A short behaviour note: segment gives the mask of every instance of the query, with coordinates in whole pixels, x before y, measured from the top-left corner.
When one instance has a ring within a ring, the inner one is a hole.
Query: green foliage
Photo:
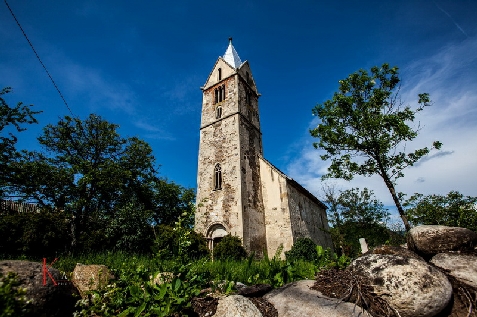
[[[175,224],[183,214],[188,215],[180,220],[183,227],[191,228],[194,222],[194,191],[158,177],[151,148],[147,143],[137,138],[123,138],[118,133],[118,126],[92,114],[85,120],[65,116],[55,125],[47,125],[38,139],[43,148],[43,152],[31,152],[23,151],[21,155],[16,152],[15,158],[5,156],[9,170],[8,184],[2,179],[0,184],[2,193],[14,194],[22,199],[56,211],[63,211],[68,217],[59,227],[72,237],[61,237],[63,242],[68,242],[69,252],[95,252],[109,250],[121,250],[131,252],[149,252],[154,239],[152,224]],[[20,123],[36,123],[29,108],[18,106],[15,112],[7,107],[2,98],[2,129],[11,123],[20,131]],[[7,220],[16,224],[14,233],[17,237],[30,236],[36,231],[39,239],[44,235],[42,229],[29,227],[28,224],[38,222],[35,215],[24,215],[31,218],[23,224],[13,219]],[[181,237],[181,248],[188,244],[187,231]],[[59,253],[64,252],[66,248],[62,245],[55,250]],[[23,250],[27,256],[32,255],[29,250]],[[12,136],[1,141],[15,140]],[[38,248],[36,252],[44,252],[42,248]],[[54,229],[48,231],[55,233]]]
[[[350,180],[356,175],[370,176],[377,174],[382,178],[390,192],[407,230],[411,229],[395,190],[395,183],[397,179],[404,176],[403,171],[406,167],[411,166],[430,152],[431,148],[426,147],[409,153],[403,151],[403,143],[413,140],[418,134],[418,129],[414,129],[407,124],[414,121],[416,114],[431,104],[427,93],[419,94],[419,106],[414,110],[408,106],[403,107],[398,95],[399,91],[399,85],[398,68],[384,64],[380,67],[371,67],[371,74],[364,70],[359,71],[350,75],[345,79],[339,81],[339,88],[332,98],[317,106],[313,110],[313,114],[319,117],[320,124],[309,132],[314,137],[319,138],[319,142],[314,144],[315,148],[323,149],[326,153],[320,156],[324,160],[331,159],[331,164],[324,178],[332,177]],[[432,147],[438,149],[443,145],[436,140]]]
[[[154,159],[150,145],[136,138],[121,138],[117,132],[118,126],[110,123],[95,115],[90,115],[85,121],[67,116],[55,125],[48,125],[43,129],[43,133],[38,139],[44,151],[25,153],[23,160],[16,165],[17,175],[16,191],[21,192],[24,196],[35,200],[41,204],[64,210],[74,215],[74,245],[81,241],[86,231],[96,224],[101,227],[115,217],[117,212],[135,197],[141,201],[150,194],[149,183],[155,179]]]
[[[26,316],[28,312],[28,303],[27,299],[25,295],[26,291],[20,287],[18,282],[14,273],[10,272],[5,276],[0,272],[0,317],[17,317]]]
[[[171,226],[180,219],[178,218],[185,213],[190,216],[186,219],[182,219],[182,225],[185,227],[192,227],[194,224],[194,216],[193,207],[195,203],[195,193],[193,189],[183,187],[172,182],[169,182],[164,179],[160,179],[154,183],[153,189],[154,193],[153,198],[153,204],[152,208],[153,212],[152,216],[156,224],[163,224]]]
[[[89,316],[93,315],[108,316],[170,316],[176,313],[187,314],[191,306],[191,299],[198,295],[205,282],[199,275],[191,276],[188,266],[182,266],[178,271],[173,273],[172,279],[161,284],[154,281],[154,272],[148,268],[134,263],[129,263],[113,273],[117,278],[114,283],[109,285],[104,290],[92,292],[91,300],[85,300],[79,301],[80,311],[79,316]]]
[[[191,229],[177,230],[170,226],[164,225],[160,225],[155,228],[156,233],[156,237],[153,248],[154,253],[161,259],[168,259],[181,258],[184,260],[198,259],[209,255],[209,251],[207,247],[207,243],[205,239],[201,234],[197,233]]]
[[[316,244],[309,238],[299,238],[293,245],[290,251],[285,252],[286,257],[288,261],[305,260],[305,261],[314,262],[318,260],[318,256],[316,250]]]
[[[16,212],[5,213],[0,216],[0,236],[3,236],[0,240],[0,254],[13,256],[26,255],[33,257],[40,258],[50,256],[54,256],[65,251],[71,242],[69,231],[68,215],[64,212],[54,211],[45,208],[38,212],[24,212],[20,213]]]
[[[217,260],[235,260],[237,261],[245,259],[248,255],[242,245],[240,238],[233,236],[229,234],[223,237],[221,241],[214,247],[213,252],[213,258]]]
[[[430,195],[426,196],[417,193],[410,197],[403,205],[407,208],[406,212],[410,220],[413,225],[441,225],[467,228],[477,232],[477,197],[465,196],[457,191],[451,191],[446,196],[442,195]]]
[[[372,190],[355,188],[342,191],[330,186],[325,185],[323,189],[325,203],[330,207],[327,211],[332,227],[330,231],[334,245],[334,249],[339,253],[351,257],[357,257],[361,252],[361,248],[359,242],[359,238],[365,238],[369,246],[372,247],[392,242],[396,244],[402,243],[395,234],[387,228],[386,224],[389,219],[389,213],[375,196]]]
[[[144,206],[141,204],[132,200],[131,202],[127,203],[121,208],[117,212],[115,217],[111,219],[106,227],[105,233],[110,245],[109,249],[114,250],[121,250],[126,252],[141,253],[149,253],[153,240],[153,229],[151,223],[151,219],[152,211],[144,210]]]
[[[42,113],[31,110],[32,105],[27,106],[20,102],[19,101],[15,107],[10,107],[3,96],[13,91],[10,87],[5,87],[0,92],[0,172],[0,199],[3,199],[5,195],[9,190],[15,176],[14,172],[11,167],[12,162],[17,160],[19,155],[15,147],[18,138],[12,133],[15,131],[20,132],[25,130],[24,124],[31,124],[38,123],[34,116],[37,114]]]

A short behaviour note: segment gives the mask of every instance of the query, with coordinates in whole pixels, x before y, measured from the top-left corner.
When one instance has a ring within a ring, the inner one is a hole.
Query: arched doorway
[[[215,245],[216,246],[222,239],[222,238],[228,234],[226,228],[221,224],[213,224],[208,230],[207,234],[208,246],[211,251],[213,251]]]

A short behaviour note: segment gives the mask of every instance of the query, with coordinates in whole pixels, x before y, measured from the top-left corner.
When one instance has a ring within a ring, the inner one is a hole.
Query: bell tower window
[[[222,186],[222,175],[221,166],[218,162],[215,166],[214,174],[214,190],[220,190]]]
[[[219,82],[222,78],[222,72],[221,68],[218,68],[218,80]]]
[[[225,84],[220,86],[214,90],[215,98],[215,102],[213,103],[218,103],[223,101],[224,99],[225,101]]]

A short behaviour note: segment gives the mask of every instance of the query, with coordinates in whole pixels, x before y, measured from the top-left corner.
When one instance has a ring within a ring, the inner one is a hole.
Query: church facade
[[[263,158],[262,139],[260,125],[258,101],[260,97],[248,61],[242,63],[230,39],[225,55],[218,58],[202,89],[203,93],[198,164],[197,191],[197,202],[195,220],[195,230],[203,234],[208,240],[210,250],[225,235],[230,234],[239,237],[247,251],[260,255],[265,251],[272,256],[281,245],[284,251],[288,250],[299,237],[309,237],[316,243],[325,247],[332,247],[326,212],[326,206],[299,184],[287,176]]]

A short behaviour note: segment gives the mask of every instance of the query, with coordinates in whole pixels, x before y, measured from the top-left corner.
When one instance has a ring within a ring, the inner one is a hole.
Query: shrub
[[[0,317],[21,316],[25,316],[28,311],[27,306],[28,302],[26,300],[25,294],[25,290],[19,287],[19,284],[14,273],[10,272],[4,277],[0,271]]]
[[[205,238],[201,234],[197,233],[191,229],[181,228],[174,228],[170,226],[161,224],[155,227],[156,235],[156,239],[152,248],[153,252],[157,254],[160,259],[172,259],[178,257],[186,258],[184,260],[192,260],[201,258],[209,255],[209,251],[207,247],[207,243]]]
[[[317,261],[318,257],[316,249],[316,244],[309,238],[299,238],[292,246],[291,250],[285,252],[286,259],[289,261],[303,260],[313,262]]]
[[[242,245],[240,238],[229,234],[222,238],[222,240],[215,247],[214,245],[213,254],[214,259],[221,260],[235,260],[237,261],[245,259],[247,257],[247,253]]]

